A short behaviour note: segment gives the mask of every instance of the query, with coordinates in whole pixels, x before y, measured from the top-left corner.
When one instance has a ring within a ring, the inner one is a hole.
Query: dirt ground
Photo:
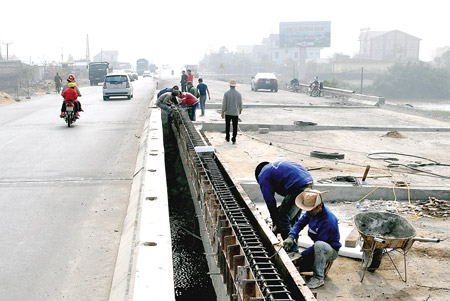
[[[448,155],[447,151],[450,147],[450,133],[422,133],[414,132],[402,133],[396,132],[324,131],[316,134],[297,132],[271,132],[267,134],[260,134],[256,132],[239,132],[236,145],[226,142],[223,133],[215,132],[205,132],[206,136],[236,179],[254,179],[254,166],[264,160],[270,161],[285,159],[298,162],[310,169],[315,180],[326,179],[339,175],[351,175],[361,178],[367,164],[373,165],[367,180],[371,185],[391,185],[396,181],[407,181],[413,187],[425,182],[429,185],[448,187],[449,178],[431,178],[401,169],[388,169],[383,162],[374,162],[367,158],[366,154],[382,146],[384,150],[395,151],[414,150],[414,154],[431,157],[437,161],[448,162]],[[448,273],[450,266],[450,230],[448,217],[430,218],[411,215],[404,215],[415,228],[419,237],[436,238],[443,240],[439,243],[431,243],[415,242],[407,254],[407,283],[402,281],[388,257],[383,258],[380,268],[373,273],[367,272],[362,283],[359,276],[361,261],[340,256],[335,262],[326,279],[325,286],[315,290],[319,300],[450,300],[450,277]],[[337,215],[341,227],[353,227],[353,216],[360,211],[354,202],[327,202],[327,206]],[[309,153],[318,147],[333,152],[345,152],[346,160],[324,160],[310,157]],[[403,271],[403,255],[395,251],[390,253],[402,273]],[[449,168],[442,167],[430,171],[449,176]],[[269,217],[263,203],[260,207],[261,213]],[[383,200],[387,206],[397,199]],[[368,210],[385,210],[379,206],[372,208]],[[397,203],[404,207],[409,203],[405,201]],[[366,202],[370,202],[370,196],[366,196]]]
[[[13,97],[7,93],[0,91],[0,106],[3,105],[8,104],[16,102],[15,101]]]

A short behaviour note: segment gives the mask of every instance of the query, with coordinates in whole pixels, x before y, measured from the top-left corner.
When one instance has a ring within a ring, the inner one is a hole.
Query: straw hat
[[[237,81],[235,80],[231,80],[229,85],[233,87],[235,87],[237,85]]]
[[[306,211],[309,211],[318,206],[324,200],[326,195],[328,194],[328,191],[320,192],[320,191],[307,188],[301,193],[296,197],[295,202],[298,207]]]

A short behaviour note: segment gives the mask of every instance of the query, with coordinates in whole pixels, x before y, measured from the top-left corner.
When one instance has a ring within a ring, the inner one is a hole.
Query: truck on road
[[[90,84],[91,86],[96,85],[101,82],[103,83],[107,74],[108,74],[109,68],[109,63],[107,62],[91,62],[93,63],[89,63],[89,78]]]
[[[149,68],[149,61],[143,58],[136,60],[136,70],[138,74],[139,75],[143,75],[143,72]]]
[[[189,64],[185,65],[185,67],[186,70],[191,70],[191,72],[194,76],[196,78],[200,77],[199,76],[198,69],[198,65]]]

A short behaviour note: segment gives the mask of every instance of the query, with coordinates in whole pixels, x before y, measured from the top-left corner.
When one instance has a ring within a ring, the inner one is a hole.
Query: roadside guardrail
[[[385,98],[381,96],[374,96],[362,94],[358,94],[351,90],[342,89],[327,87],[323,87],[321,92],[321,96],[329,95],[332,97],[345,98],[350,99],[350,98],[367,101],[374,102],[375,105],[381,105],[385,104]],[[301,86],[302,92],[307,92],[309,87],[309,84],[305,84],[301,83],[299,84],[300,88]]]

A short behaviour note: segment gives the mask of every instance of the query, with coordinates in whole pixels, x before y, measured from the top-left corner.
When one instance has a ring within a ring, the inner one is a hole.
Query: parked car
[[[147,70],[143,72],[143,76],[144,78],[147,77],[152,77],[152,75],[150,71],[148,70]]]
[[[269,89],[276,92],[278,91],[278,80],[275,74],[273,73],[257,73],[253,78],[252,76],[251,86],[251,90],[253,91],[257,91],[260,89]]]
[[[110,98],[108,97],[115,96],[125,96],[129,99],[133,98],[133,86],[130,78],[127,73],[114,73],[106,75],[105,80],[103,86],[103,99],[106,100]]]

